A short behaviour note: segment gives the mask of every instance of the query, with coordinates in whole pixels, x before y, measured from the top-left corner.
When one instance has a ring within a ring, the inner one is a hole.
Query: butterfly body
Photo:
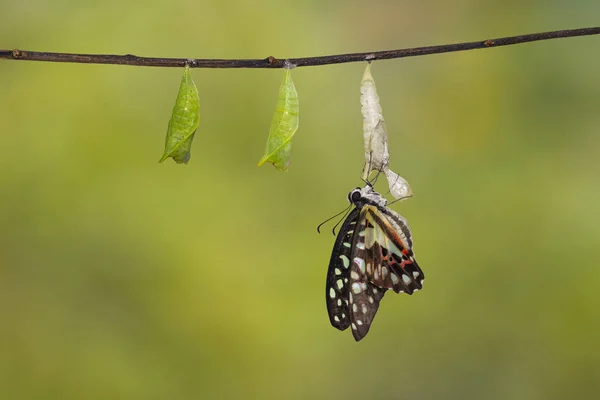
[[[411,294],[422,288],[424,276],[415,259],[412,250],[412,237],[407,221],[393,210],[387,207],[387,200],[373,189],[370,184],[365,187],[353,189],[348,195],[348,200],[355,206],[343,223],[335,242],[329,265],[326,288],[327,307],[331,325],[340,330],[344,330],[351,326],[354,338],[359,341],[367,334],[385,292],[390,289],[396,292]]]

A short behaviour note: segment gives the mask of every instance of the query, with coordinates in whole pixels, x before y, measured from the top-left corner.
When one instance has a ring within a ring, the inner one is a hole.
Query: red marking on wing
[[[408,255],[409,250],[406,245],[400,237],[395,230],[386,219],[380,218],[374,210],[378,209],[374,206],[370,206],[369,212],[375,221],[381,228],[385,229],[387,235],[394,243],[398,247],[399,247],[402,253]]]

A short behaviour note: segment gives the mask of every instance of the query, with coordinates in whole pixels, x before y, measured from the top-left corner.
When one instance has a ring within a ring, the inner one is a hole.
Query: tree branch
[[[192,68],[283,68],[286,60],[270,56],[264,59],[196,59],[141,57],[129,54],[123,55],[82,54],[39,52],[15,49],[13,50],[0,50],[0,59],[38,61],[95,64],[106,64],[163,67],[183,67],[187,64]],[[482,49],[552,39],[600,34],[600,27],[555,31],[471,42],[394,50],[358,53],[287,59],[290,63],[298,67],[323,65],[400,58],[477,49]]]

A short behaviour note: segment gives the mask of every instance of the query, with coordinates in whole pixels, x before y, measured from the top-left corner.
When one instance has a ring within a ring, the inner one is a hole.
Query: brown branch
[[[129,54],[123,55],[105,55],[38,52],[16,49],[12,50],[0,50],[0,59],[76,63],[166,67],[182,67],[187,64],[193,68],[283,68],[286,60],[275,58],[271,56],[264,59],[194,59],[141,57]],[[400,58],[477,49],[482,49],[552,39],[600,34],[600,27],[585,28],[538,33],[472,42],[394,50],[371,52],[288,59],[290,63],[298,67],[323,65],[376,60]]]

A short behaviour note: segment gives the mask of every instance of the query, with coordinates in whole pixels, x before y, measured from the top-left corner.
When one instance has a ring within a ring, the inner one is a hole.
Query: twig
[[[286,60],[270,56],[264,59],[196,59],[141,57],[130,54],[122,55],[80,54],[45,52],[38,52],[15,49],[13,50],[0,50],[0,59],[76,63],[130,65],[135,66],[173,67],[183,67],[187,64],[192,68],[283,68]],[[543,40],[600,34],[600,27],[555,31],[471,42],[404,49],[312,57],[286,59],[297,67],[324,65],[376,60],[400,58],[459,51],[497,47]]]

